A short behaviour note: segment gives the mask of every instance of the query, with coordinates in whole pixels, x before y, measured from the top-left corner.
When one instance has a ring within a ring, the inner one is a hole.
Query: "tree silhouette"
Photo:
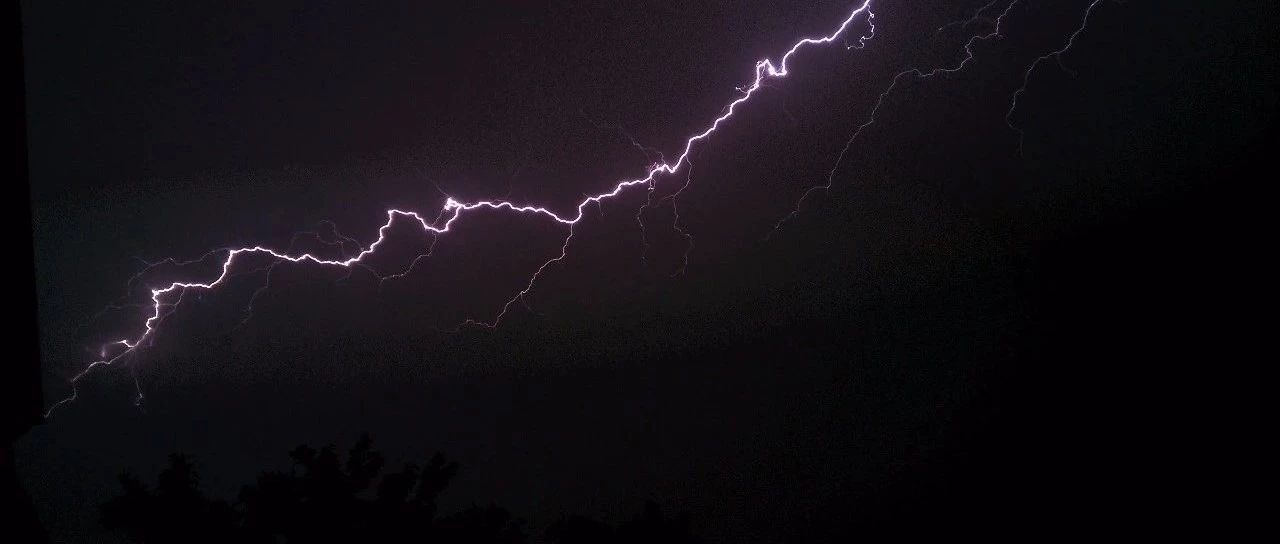
[[[457,473],[458,465],[437,453],[422,468],[408,463],[401,471],[381,476],[384,461],[368,436],[362,436],[342,462],[333,445],[318,450],[301,445],[289,454],[295,465],[287,472],[264,472],[253,485],[243,487],[235,506],[207,497],[200,492],[198,474],[188,458],[179,454],[171,455],[169,466],[161,472],[154,490],[126,471],[120,478],[124,493],[101,506],[104,526],[124,531],[129,538],[140,543],[241,542],[413,542],[518,544],[527,540],[519,521],[499,506],[474,507],[437,519],[437,499]]]
[[[302,445],[288,453],[294,464],[288,472],[270,471],[260,474],[255,483],[243,487],[235,504],[209,498],[200,491],[199,476],[190,458],[174,453],[152,489],[126,470],[120,477],[123,493],[101,505],[103,524],[109,529],[123,531],[131,540],[145,544],[238,542],[259,543],[365,542],[410,542],[452,544],[521,544],[528,540],[521,521],[498,505],[474,506],[446,516],[438,516],[437,500],[458,473],[458,465],[437,452],[422,466],[410,463],[397,472],[383,473],[384,458],[372,448],[372,441],[366,434],[348,451],[345,463],[332,445],[317,449]],[[656,503],[648,502],[640,515],[615,527],[581,516],[566,516],[544,532],[547,541],[560,544],[696,544],[704,541],[691,535],[687,516],[665,517]]]
[[[108,529],[123,529],[133,541],[148,543],[179,542],[226,542],[237,536],[236,513],[226,502],[207,499],[198,489],[198,475],[188,458],[180,454],[172,454],[168,468],[160,474],[155,491],[148,490],[138,478],[129,472],[121,474],[120,481],[125,493],[102,505],[102,522]]]

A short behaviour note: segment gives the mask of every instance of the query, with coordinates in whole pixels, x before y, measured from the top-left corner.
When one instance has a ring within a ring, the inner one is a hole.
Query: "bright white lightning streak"
[[[457,220],[466,212],[483,209],[500,210],[544,216],[569,228],[560,254],[542,264],[532,276],[526,286],[504,305],[496,317],[490,322],[465,322],[490,327],[496,327],[512,304],[527,294],[548,266],[565,258],[574,233],[573,228],[584,216],[586,207],[617,196],[630,187],[652,183],[659,174],[674,174],[686,165],[694,144],[710,136],[732,117],[739,106],[751,99],[767,78],[784,78],[789,74],[788,61],[801,49],[810,45],[827,44],[839,39],[860,16],[865,16],[870,29],[867,34],[858,38],[859,47],[874,36],[872,0],[865,1],[852,11],[830,35],[813,38],[804,38],[796,42],[782,55],[777,63],[767,58],[755,63],[754,78],[749,86],[739,89],[741,96],[729,103],[707,128],[687,139],[675,161],[654,163],[644,177],[617,182],[609,191],[584,198],[576,207],[576,216],[563,217],[543,206],[519,205],[503,200],[484,200],[467,203],[448,197],[438,217],[448,217],[443,223],[429,222],[417,212],[395,209],[386,210],[387,220],[379,229],[376,240],[354,256],[344,259],[324,259],[308,253],[294,255],[262,246],[221,249],[206,253],[205,257],[221,251],[227,251],[219,276],[208,282],[174,282],[166,287],[151,289],[152,313],[143,323],[143,330],[137,338],[116,340],[103,345],[100,351],[101,359],[90,364],[70,380],[73,387],[72,395],[50,407],[46,417],[61,405],[75,400],[77,392],[74,385],[88,373],[99,366],[109,366],[135,351],[152,336],[156,326],[164,316],[162,308],[173,305],[164,299],[176,291],[180,297],[191,289],[213,290],[229,277],[237,257],[243,254],[263,254],[278,260],[296,263],[310,262],[318,265],[348,268],[361,264],[364,258],[374,253],[386,239],[386,230],[392,226],[398,217],[415,220],[424,231],[439,235],[449,232]],[[109,351],[120,348],[113,356]]]
[[[520,205],[504,200],[483,200],[465,203],[449,196],[433,222],[416,212],[396,209],[386,209],[387,220],[378,230],[378,239],[353,256],[341,259],[324,259],[309,253],[294,254],[261,246],[215,249],[194,260],[180,263],[172,260],[163,261],[174,264],[188,264],[201,261],[217,253],[226,252],[219,275],[207,282],[174,282],[165,287],[150,289],[152,314],[143,322],[143,330],[136,338],[116,340],[102,345],[99,354],[101,359],[90,364],[70,380],[73,390],[70,396],[52,405],[46,413],[46,418],[59,407],[76,399],[78,392],[76,384],[94,368],[110,365],[135,352],[153,335],[159,322],[167,315],[162,309],[175,307],[189,289],[212,290],[234,275],[231,270],[238,256],[244,254],[261,254],[276,259],[277,263],[285,261],[351,269],[356,266],[367,266],[362,262],[386,241],[386,231],[400,218],[413,220],[425,231],[438,236],[447,233],[464,213],[482,209],[499,210],[543,216],[568,228],[560,253],[539,266],[522,289],[513,296],[489,323],[468,320],[462,324],[474,324],[492,328],[498,325],[512,304],[526,296],[549,266],[566,258],[576,225],[584,216],[586,207],[617,196],[630,187],[653,184],[660,174],[677,174],[684,166],[690,166],[689,157],[695,143],[709,137],[734,115],[738,107],[751,99],[769,80],[785,78],[789,73],[787,61],[803,47],[844,40],[849,49],[862,47],[876,35],[871,0],[866,0],[848,15],[830,35],[814,38],[803,38],[792,45],[776,63],[767,58],[755,63],[754,78],[749,86],[737,88],[742,94],[726,106],[704,130],[687,138],[680,153],[674,161],[653,163],[643,177],[618,182],[607,192],[586,196],[576,207],[576,214],[571,217],[561,216],[544,206]],[[995,21],[994,30],[988,34],[972,36],[964,45],[965,57],[955,66],[925,70],[914,68],[900,72],[879,96],[867,121],[856,128],[841,152],[825,184],[811,187],[801,196],[794,210],[779,222],[778,226],[796,214],[806,198],[817,189],[830,188],[840,163],[860,134],[876,121],[876,116],[885,99],[904,77],[928,78],[939,74],[960,72],[975,57],[972,48],[975,43],[999,37],[1001,24],[1019,0],[1013,0]],[[1010,117],[1033,69],[1041,62],[1060,55],[1070,48],[1087,23],[1089,14],[1101,0],[1094,0],[1086,11],[1085,20],[1063,48],[1039,58],[1030,67],[1009,111]],[[860,16],[864,16],[868,26],[867,33],[859,37],[856,45],[850,45],[843,34]],[[957,26],[966,26],[979,20],[982,13],[994,5],[994,1],[983,7],[969,20]],[[177,301],[165,302],[174,291],[178,293]],[[412,263],[406,271],[388,277],[401,277],[413,268]],[[672,199],[681,192],[677,192],[662,199]],[[642,150],[648,149],[633,141]],[[139,388],[138,400],[143,399]]]

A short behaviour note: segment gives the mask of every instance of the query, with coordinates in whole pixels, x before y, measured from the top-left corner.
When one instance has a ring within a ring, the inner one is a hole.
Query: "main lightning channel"
[[[792,56],[806,46],[828,44],[841,39],[848,49],[861,48],[876,35],[871,0],[863,0],[829,35],[799,39],[775,62],[766,58],[755,63],[752,84],[736,89],[740,92],[705,129],[687,138],[678,156],[668,163],[661,153],[641,145],[628,136],[632,144],[648,155],[654,154],[661,160],[652,164],[643,177],[619,181],[606,192],[586,196],[578,203],[572,216],[557,214],[548,207],[514,203],[505,199],[465,202],[448,197],[432,221],[416,212],[397,209],[385,209],[386,221],[378,230],[378,238],[366,248],[351,238],[334,233],[338,241],[330,243],[315,235],[324,244],[343,248],[349,243],[362,248],[358,253],[338,259],[325,259],[310,253],[293,254],[292,244],[283,251],[261,246],[213,249],[190,261],[165,260],[148,266],[129,280],[130,289],[148,271],[161,264],[184,265],[201,262],[225,252],[220,274],[206,282],[174,282],[164,287],[150,289],[151,311],[137,336],[108,342],[99,349],[99,360],[92,362],[70,379],[72,394],[52,405],[45,414],[46,419],[59,407],[77,399],[79,381],[96,368],[111,365],[136,352],[152,339],[161,321],[174,312],[188,290],[212,290],[237,275],[231,271],[240,255],[263,255],[275,259],[268,272],[281,262],[305,263],[351,270],[358,266],[372,270],[363,260],[378,250],[387,239],[387,230],[399,220],[411,220],[434,237],[431,248],[464,214],[478,210],[491,210],[539,216],[568,228],[559,254],[543,262],[529,278],[528,282],[488,321],[465,320],[459,327],[470,324],[491,328],[498,326],[512,305],[524,299],[548,268],[566,258],[578,224],[589,206],[616,197],[631,187],[648,186],[651,190],[658,176],[691,169],[690,155],[696,143],[711,136],[765,85],[767,80],[784,78],[789,74],[788,63]],[[1002,38],[1001,26],[1021,0],[1011,0],[995,18],[983,16],[998,4],[1000,0],[993,0],[978,9],[970,18],[943,26],[937,32],[982,22],[990,23],[993,28],[988,32],[972,34],[964,44],[964,56],[958,63],[931,68],[910,68],[897,73],[876,100],[866,121],[855,128],[836,160],[824,183],[810,187],[802,193],[793,210],[775,225],[775,231],[795,216],[811,193],[831,188],[836,172],[856,140],[874,123],[886,99],[907,78],[922,80],[963,71],[975,57],[973,48],[977,43]],[[1089,0],[1080,24],[1061,48],[1035,58],[1024,72],[1020,86],[1013,94],[1004,120],[1018,136],[1020,152],[1023,131],[1014,124],[1012,118],[1036,68],[1048,59],[1060,59],[1075,43],[1088,24],[1090,17],[1103,0]],[[861,17],[866,19],[867,31],[852,43],[845,33]],[[381,281],[401,277],[409,273],[417,262],[431,254],[431,250],[417,258],[403,272],[379,277]],[[683,188],[662,199],[674,199]],[[141,387],[137,391],[137,402],[142,403]],[[653,205],[652,193],[644,207]],[[684,188],[690,184],[692,178],[686,177]]]
[[[44,415],[48,418],[57,408],[76,399],[78,392],[76,385],[85,376],[98,367],[109,366],[138,350],[153,335],[159,322],[165,317],[164,308],[174,306],[177,302],[165,302],[175,291],[179,298],[191,289],[213,290],[231,276],[232,266],[240,255],[261,254],[281,261],[347,268],[359,265],[386,241],[386,232],[399,217],[415,221],[424,231],[438,235],[448,233],[464,213],[485,209],[543,216],[557,223],[566,225],[569,230],[559,255],[543,263],[531,277],[526,287],[505,304],[494,319],[488,322],[469,320],[464,323],[496,327],[512,304],[526,295],[547,267],[565,258],[574,233],[573,228],[584,216],[587,206],[616,197],[628,188],[653,182],[659,175],[676,173],[689,164],[689,156],[696,143],[709,137],[734,115],[739,106],[750,100],[768,79],[782,79],[790,73],[788,63],[796,53],[806,46],[828,44],[842,38],[848,29],[862,16],[867,21],[868,31],[857,39],[857,49],[874,37],[872,0],[865,0],[844,18],[833,32],[824,36],[803,38],[793,44],[776,62],[766,58],[755,63],[753,80],[749,86],[738,88],[740,96],[729,103],[705,129],[687,138],[679,155],[673,161],[653,163],[643,177],[619,181],[606,192],[588,196],[578,203],[575,215],[570,217],[557,214],[546,206],[520,205],[504,200],[484,200],[465,202],[448,197],[435,222],[429,221],[417,212],[395,209],[386,210],[387,220],[378,230],[378,238],[358,253],[346,259],[325,259],[309,253],[292,254],[259,245],[236,248],[221,248],[207,253],[199,260],[223,251],[227,252],[219,274],[208,282],[188,281],[173,282],[164,287],[151,289],[151,314],[143,323],[143,330],[138,336],[105,343],[99,350],[100,360],[91,363],[70,379],[73,389],[70,396],[52,405]],[[141,403],[142,395],[139,390],[137,400]]]

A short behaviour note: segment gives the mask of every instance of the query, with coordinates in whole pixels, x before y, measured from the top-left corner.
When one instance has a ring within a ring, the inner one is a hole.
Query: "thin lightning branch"
[[[643,215],[646,210],[652,207],[653,201],[653,195],[656,190],[656,183],[649,182],[646,192],[646,202],[637,211],[635,218],[636,222],[639,227],[641,235],[641,241],[644,247],[641,253],[641,260],[647,267],[648,263],[647,257],[650,245],[648,239],[648,235],[646,226],[643,220]]]
[[[834,165],[828,174],[824,183],[812,186],[805,190],[797,201],[793,210],[783,217],[775,224],[774,229],[765,237],[766,241],[786,223],[799,214],[801,207],[811,194],[817,191],[831,189],[836,173],[855,142],[865,130],[876,122],[879,111],[886,99],[898,86],[903,79],[910,76],[918,80],[929,79],[940,74],[953,74],[962,71],[976,57],[972,47],[978,43],[1001,37],[1001,25],[1020,0],[1012,0],[994,22],[994,27],[989,33],[974,35],[967,40],[963,48],[965,55],[959,63],[950,67],[937,67],[930,69],[910,68],[897,73],[891,80],[890,84],[879,94],[868,116],[867,120],[855,129],[838,155]],[[976,14],[975,18],[994,4],[994,2],[985,6]]]
[[[683,274],[687,271],[689,256],[693,246],[693,236],[684,231],[680,224],[678,201],[679,196],[691,185],[694,165],[692,159],[686,159],[687,165],[685,183],[675,191],[660,198],[656,204],[670,202],[673,215],[671,225],[672,229],[679,234],[685,243],[685,249],[682,256],[682,265],[671,274],[672,277]],[[655,207],[653,195],[656,190],[656,184],[651,182],[647,188],[646,202],[638,210],[636,214],[636,221],[641,231],[641,241],[645,245],[640,257],[643,263],[648,264],[647,256],[651,245],[648,240],[646,225],[644,224],[643,217],[644,212]]]
[[[335,238],[334,242],[327,241],[317,235],[317,238],[321,243],[338,247],[343,257],[347,257],[347,244],[351,244],[358,248],[362,247],[359,241],[340,232],[334,222],[327,220],[322,220],[319,224],[327,225]],[[350,278],[357,268],[354,266],[347,269],[346,273],[335,281],[335,284],[339,284]],[[358,266],[371,272],[376,276],[378,272],[370,266],[360,263]]]
[[[1013,94],[1005,120],[1010,129],[1017,133],[1019,142],[1018,146],[1019,154],[1022,154],[1025,135],[1025,131],[1015,125],[1012,119],[1021,97],[1026,91],[1032,74],[1041,63],[1051,58],[1056,60],[1063,69],[1074,75],[1072,71],[1062,64],[1062,56],[1073,47],[1077,38],[1085,29],[1093,12],[1103,0],[1093,0],[1085,11],[1080,24],[1061,48],[1050,52],[1035,59],[1024,73],[1021,86]]]
[[[692,184],[693,165],[690,163],[685,182],[676,192],[663,198],[662,201],[670,201],[673,215],[671,227],[685,240],[685,248],[682,255],[682,263],[680,267],[671,274],[672,277],[686,273],[689,265],[689,257],[694,245],[693,236],[684,231],[680,224],[680,217],[678,203],[678,196]]]
[[[151,262],[135,255],[134,259],[146,265],[126,281],[125,293],[118,300],[128,299],[132,294],[134,285],[148,273],[157,268],[164,265],[171,265],[177,267],[181,267],[202,262],[212,256],[224,251],[228,252],[229,248],[218,248],[209,251],[193,259],[181,261],[172,258],[168,258],[155,262]],[[148,308],[153,304],[129,304],[111,303],[98,312],[91,316],[90,321],[96,320],[110,311],[133,307]]]
[[[345,257],[346,253],[346,244],[352,244],[356,247],[361,247],[359,241],[343,234],[338,230],[337,226],[334,222],[327,220],[323,220],[319,224],[323,226],[328,226],[335,239],[333,242],[325,241],[317,231],[316,236],[319,241],[328,245],[337,245]]]
[[[917,80],[929,79],[940,74],[949,75],[963,71],[975,57],[973,46],[977,43],[1002,38],[1001,28],[1005,20],[1021,0],[1012,0],[993,22],[992,32],[970,36],[963,49],[966,56],[955,66],[934,68],[927,71],[919,68],[911,68],[898,73],[893,77],[890,84],[877,98],[866,121],[855,129],[838,155],[834,165],[828,173],[825,183],[809,187],[797,201],[795,208],[775,224],[774,230],[765,237],[766,241],[787,222],[799,213],[802,205],[811,194],[820,190],[828,190],[832,187],[836,173],[855,142],[865,130],[876,122],[878,113],[885,100],[897,87],[901,80],[909,76]],[[1007,125],[1019,135],[1019,152],[1021,153],[1023,132],[1014,125],[1011,119],[1020,97],[1026,90],[1030,75],[1040,63],[1055,57],[1061,62],[1060,57],[1073,46],[1076,39],[1086,28],[1090,16],[1101,0],[1093,0],[1086,9],[1081,24],[1070,36],[1066,44],[1060,49],[1039,57],[1032,62],[1024,73],[1022,86],[1013,93],[1010,108],[1005,117]],[[939,33],[948,28],[956,26],[965,27],[983,20],[982,15],[999,2],[995,0],[981,7],[970,19],[950,23],[938,29]]]
[[[262,286],[257,289],[251,296],[247,304],[245,311],[245,315],[239,326],[245,326],[253,316],[253,309],[256,302],[260,296],[268,290],[271,284],[272,273],[274,272],[277,266],[284,261],[275,258],[269,265],[252,270],[250,273],[260,272],[265,270],[265,278]],[[306,231],[297,233],[291,239],[288,247],[285,252],[289,253],[293,252],[294,248],[297,244],[299,238],[304,235],[309,235],[322,244],[339,247],[341,250],[341,241],[330,243],[326,242],[317,232]],[[343,254],[345,257],[345,250]]]
[[[983,14],[997,4],[1001,0],[993,0],[979,8],[969,19],[956,21],[949,23],[938,28],[935,32],[935,36],[942,33],[950,28],[957,27],[965,28],[972,24],[985,20],[990,22],[990,19],[983,18]]]
[[[385,276],[379,277],[379,290],[389,280],[402,278],[413,272],[420,262],[430,258],[434,253],[435,248],[441,236],[438,232],[432,235],[432,240],[428,247],[426,252],[415,257],[403,271]],[[442,209],[432,224],[438,224],[447,211]]]
[[[642,144],[620,125],[612,125],[602,121],[598,121],[588,116],[584,110],[579,110],[580,115],[590,124],[596,128],[603,130],[613,131],[626,140],[633,147],[640,151],[651,164],[659,164],[666,161],[666,158],[660,149]],[[656,156],[658,162],[652,162]]]
[[[861,15],[865,13],[869,28],[869,32],[859,38],[857,47],[862,48],[874,35],[874,14],[871,10],[871,0],[867,0],[853,11],[832,34],[818,38],[804,38],[797,42],[784,54],[776,65],[769,59],[758,61],[755,66],[755,78],[750,86],[737,88],[742,96],[728,104],[704,131],[688,138],[679,156],[672,163],[659,163],[650,167],[648,175],[642,178],[620,182],[609,192],[589,197],[577,205],[578,215],[571,220],[565,220],[541,208],[535,209],[550,215],[558,221],[569,225],[569,231],[562,246],[560,255],[545,262],[535,272],[526,286],[504,305],[496,317],[488,323],[469,319],[466,323],[492,328],[499,324],[513,303],[518,300],[522,301],[548,267],[565,259],[574,235],[577,222],[583,215],[585,206],[593,202],[597,204],[606,199],[613,198],[629,187],[639,185],[652,184],[660,173],[674,174],[686,163],[695,143],[708,137],[719,129],[720,125],[732,117],[738,106],[748,101],[763,85],[766,77],[783,78],[789,74],[787,63],[790,57],[806,45],[831,43],[842,36],[847,28]]]

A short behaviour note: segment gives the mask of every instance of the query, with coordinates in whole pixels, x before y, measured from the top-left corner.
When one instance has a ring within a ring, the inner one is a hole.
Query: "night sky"
[[[347,446],[366,431],[393,465],[441,451],[463,467],[442,502],[445,510],[494,501],[522,517],[533,536],[567,513],[622,520],[650,500],[690,515],[695,532],[713,542],[827,542],[901,532],[1009,532],[1059,524],[1065,510],[1103,521],[1122,509],[1132,490],[1164,487],[1151,444],[1201,424],[1183,416],[1183,393],[1152,393],[1180,373],[1173,359],[1222,357],[1214,326],[1243,253],[1259,248],[1233,233],[1260,230],[1257,217],[1228,211],[1258,180],[1250,162],[1264,153],[1276,106],[1274,11],[1268,3],[1157,2],[1103,0],[1069,52],[1037,66],[1011,118],[1025,139],[1005,123],[1010,101],[1034,58],[1063,46],[1090,1],[1024,1],[1009,13],[1002,39],[980,42],[964,72],[899,83],[836,169],[831,190],[812,193],[795,217],[774,230],[808,187],[825,182],[847,140],[898,71],[958,64],[967,37],[991,31],[989,21],[937,31],[989,1],[877,0],[875,37],[859,50],[836,44],[805,49],[718,133],[693,149],[690,184],[673,207],[653,206],[636,223],[644,189],[587,208],[565,260],[555,263],[494,330],[456,325],[469,318],[490,321],[540,264],[559,253],[565,227],[542,218],[487,211],[469,215],[406,277],[381,284],[373,273],[285,263],[267,274],[251,259],[224,289],[190,294],[137,357],[79,381],[79,397],[27,432],[13,445],[17,473],[53,541],[109,542],[96,506],[117,492],[116,474],[128,468],[151,480],[174,451],[192,455],[209,494],[228,498],[263,470],[288,468],[287,451],[300,444]],[[194,258],[213,248],[261,244],[338,255],[331,241],[335,231],[368,245],[391,206],[434,216],[446,199],[506,198],[571,215],[581,198],[643,173],[655,159],[628,138],[672,156],[750,82],[755,60],[777,57],[801,37],[828,33],[858,4],[847,0],[562,2],[275,2],[228,5],[44,0],[21,4],[43,407],[61,399],[104,341],[139,334],[149,286],[216,277],[219,261],[154,268],[130,284],[147,261]],[[401,270],[432,241],[419,230],[398,224],[370,264],[383,273]],[[683,172],[658,179],[660,193],[687,181]],[[135,379],[146,398],[135,407]]]

